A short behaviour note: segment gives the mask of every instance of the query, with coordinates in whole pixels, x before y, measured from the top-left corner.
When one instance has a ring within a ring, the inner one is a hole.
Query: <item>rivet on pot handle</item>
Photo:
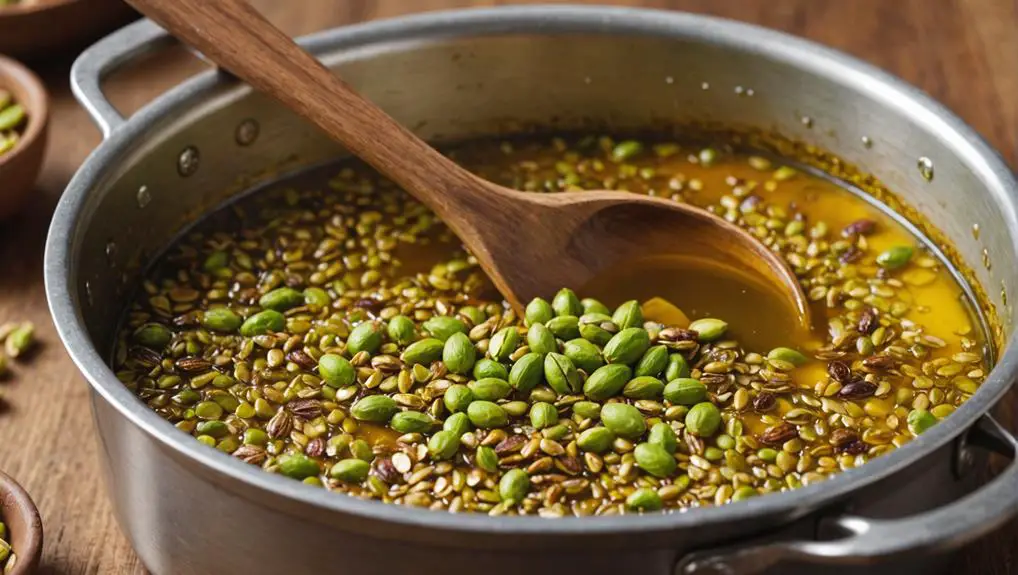
[[[846,532],[847,536],[837,540],[776,542],[755,546],[736,546],[694,552],[682,558],[674,570],[675,575],[744,575],[758,572],[786,560],[819,565],[852,564],[869,564],[899,556],[921,553],[937,553],[952,550],[974,540],[1004,524],[1018,513],[1018,440],[989,416],[984,416],[970,432],[1010,455],[1012,460],[1009,466],[991,482],[959,500],[936,509],[900,519],[870,519],[853,516],[836,517],[831,523]]]
[[[71,87],[75,96],[91,116],[101,131],[104,138],[108,138],[124,121],[123,117],[109,101],[102,90],[101,84],[104,78],[124,65],[145,55],[176,43],[175,39],[159,26],[146,18],[125,27],[97,42],[82,53],[75,61],[71,70]]]

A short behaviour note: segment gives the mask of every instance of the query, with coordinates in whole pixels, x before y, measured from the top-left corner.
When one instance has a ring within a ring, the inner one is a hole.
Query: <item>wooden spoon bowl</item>
[[[19,142],[12,150],[0,155],[0,221],[16,213],[33,189],[41,168],[46,146],[49,116],[49,99],[44,86],[37,76],[21,64],[9,58],[0,55],[0,89],[9,91],[13,94],[15,101],[25,108],[28,118]]]
[[[0,521],[4,522],[7,528],[7,540],[16,556],[16,560],[11,571],[5,571],[6,575],[28,575],[34,572],[37,566],[42,552],[43,532],[41,517],[34,503],[26,491],[10,477],[0,471]]]
[[[433,210],[456,234],[474,256],[505,299],[519,311],[527,301],[536,296],[549,297],[562,287],[578,289],[617,264],[633,257],[676,254],[708,261],[768,285],[804,327],[810,326],[807,300],[787,264],[746,232],[705,211],[666,200],[612,191],[547,194],[522,193],[482,180],[439,153],[347,85],[242,0],[128,0],[134,6],[213,61],[305,117]]]

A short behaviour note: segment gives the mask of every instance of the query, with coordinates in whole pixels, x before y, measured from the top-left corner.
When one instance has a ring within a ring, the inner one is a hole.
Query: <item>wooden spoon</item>
[[[517,309],[535,296],[549,297],[562,287],[578,288],[624,259],[663,254],[679,254],[711,261],[767,287],[799,317],[802,324],[809,325],[808,304],[795,277],[781,258],[741,229],[700,209],[662,199],[624,192],[602,191],[548,194],[524,193],[495,185],[468,172],[429,146],[360,95],[270,23],[244,0],[127,0],[136,8],[211,60],[306,118],[433,210],[464,243],[504,297]]]

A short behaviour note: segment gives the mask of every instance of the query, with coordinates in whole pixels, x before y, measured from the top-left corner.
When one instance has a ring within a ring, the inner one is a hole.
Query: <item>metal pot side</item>
[[[954,498],[961,484],[955,465],[959,438],[989,411],[1014,379],[1018,351],[1008,344],[982,389],[946,421],[894,453],[817,485],[735,504],[674,514],[553,520],[450,514],[398,507],[341,496],[260,471],[196,442],[153,413],[115,378],[106,361],[123,304],[149,261],[197,217],[241,192],[284,174],[341,156],[343,151],[290,113],[225,76],[210,71],[180,85],[125,122],[102,96],[98,80],[128,60],[168,42],[163,32],[146,20],[124,29],[84,52],[72,71],[72,87],[108,136],[70,183],[55,214],[45,254],[47,294],[62,340],[93,388],[93,409],[109,488],[120,523],[148,567],[155,573],[388,572],[401,568],[422,572],[465,570],[552,572],[670,571],[686,552],[767,532],[780,538],[814,538],[817,517],[851,501],[860,513],[914,513]],[[529,125],[557,130],[594,124],[625,131],[695,121],[759,127],[827,149],[882,181],[954,243],[962,262],[980,262],[985,247],[993,259],[992,269],[973,269],[975,282],[991,295],[1018,286],[1018,224],[1015,207],[1017,184],[1001,160],[973,132],[935,102],[888,75],[831,50],[778,33],[718,19],[645,10],[545,6],[435,13],[338,29],[306,38],[302,43],[368,97],[427,139],[445,142]],[[963,502],[975,516],[953,522],[952,529],[874,546],[884,555],[898,555],[933,541],[957,544],[1018,511],[1018,479],[1012,466],[981,499]],[[854,546],[862,535],[856,533],[835,551],[787,543],[754,546],[772,560],[828,554],[845,562],[877,560]],[[1013,332],[1012,308],[995,295],[989,303],[1006,340]],[[936,176],[927,180],[916,166],[920,156],[932,160]],[[882,540],[894,526],[891,521],[867,523]],[[679,569],[693,574],[712,567],[684,562]],[[907,504],[886,503],[892,493],[905,493]],[[937,512],[958,515],[958,502]],[[982,226],[978,240],[970,231],[975,222]]]

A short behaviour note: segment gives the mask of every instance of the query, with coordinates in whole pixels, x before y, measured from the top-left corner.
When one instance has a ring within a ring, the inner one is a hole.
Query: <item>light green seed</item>
[[[573,291],[567,288],[563,288],[554,296],[551,306],[557,316],[578,316],[583,314],[583,307],[579,299]]]
[[[448,338],[445,343],[443,349],[442,360],[446,368],[453,373],[462,374],[466,374],[471,371],[476,361],[476,350],[473,344],[467,335],[463,333],[455,333]]]
[[[528,303],[525,309],[525,326],[530,327],[536,324],[543,324],[551,320],[555,316],[554,311],[550,303],[541,298],[535,298]]]
[[[633,491],[626,499],[626,504],[627,508],[633,511],[657,511],[663,509],[663,501],[659,494],[653,489],[644,487]]]
[[[689,329],[697,332],[699,341],[702,342],[712,342],[721,338],[727,330],[728,324],[720,319],[712,318],[704,318],[693,321],[689,326]]]
[[[616,309],[611,318],[612,322],[620,329],[643,327],[644,320],[639,302],[635,300],[631,300],[622,304]]]

